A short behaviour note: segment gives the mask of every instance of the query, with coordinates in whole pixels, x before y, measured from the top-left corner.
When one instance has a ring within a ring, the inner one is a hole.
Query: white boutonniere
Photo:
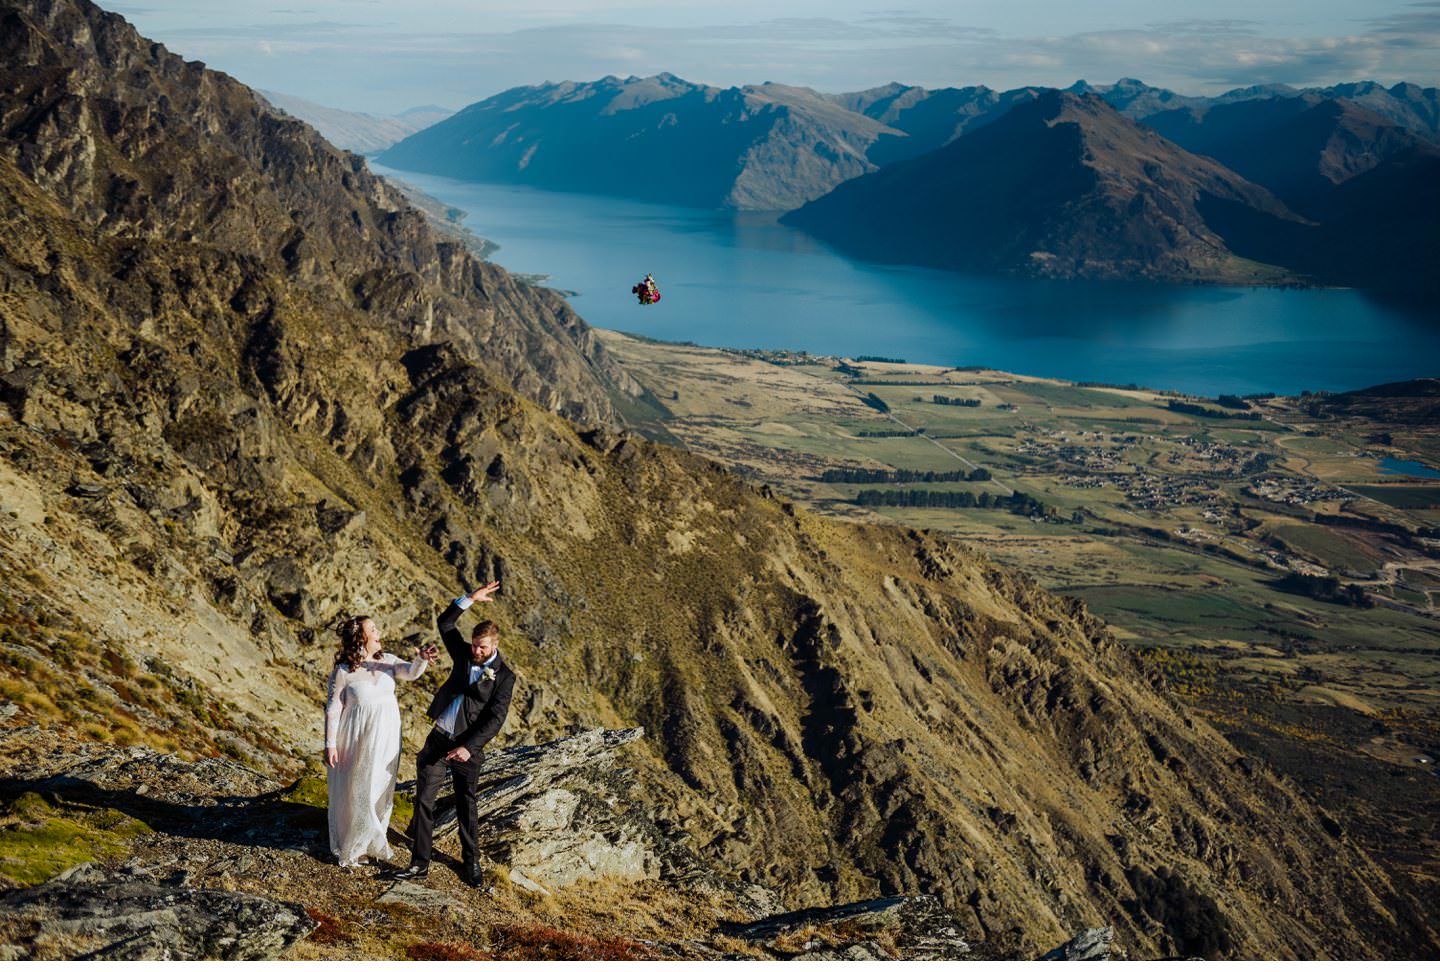
[[[482,674],[482,679],[486,681],[494,681],[497,677],[493,668],[485,668]]]

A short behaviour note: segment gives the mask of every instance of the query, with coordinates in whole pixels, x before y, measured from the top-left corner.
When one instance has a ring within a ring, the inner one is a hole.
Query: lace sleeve
[[[411,681],[419,678],[427,669],[428,663],[425,659],[418,657],[409,662],[402,661],[396,656],[387,654],[386,658],[392,669],[392,675],[397,681],[402,680]]]
[[[343,703],[342,699],[347,673],[342,666],[337,665],[332,671],[328,684],[325,711],[325,749],[335,748]]]

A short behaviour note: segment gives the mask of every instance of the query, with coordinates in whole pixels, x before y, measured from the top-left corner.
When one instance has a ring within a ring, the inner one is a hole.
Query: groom
[[[478,817],[477,783],[483,747],[497,734],[507,716],[516,676],[499,654],[499,627],[491,620],[480,621],[467,641],[456,629],[456,620],[474,602],[491,602],[500,585],[497,580],[455,600],[437,620],[440,635],[453,661],[452,670],[426,712],[436,723],[417,757],[417,785],[413,824],[413,849],[410,865],[393,876],[403,880],[423,879],[427,875],[433,847],[434,806],[447,766],[451,775],[456,801],[463,861],[462,880],[473,887],[482,887],[477,842]]]

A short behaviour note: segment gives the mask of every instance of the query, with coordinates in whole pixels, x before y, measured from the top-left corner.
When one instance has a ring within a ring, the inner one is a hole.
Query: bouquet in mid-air
[[[650,305],[660,301],[661,295],[657,285],[652,275],[647,273],[641,282],[632,287],[632,293],[637,295],[640,305]]]

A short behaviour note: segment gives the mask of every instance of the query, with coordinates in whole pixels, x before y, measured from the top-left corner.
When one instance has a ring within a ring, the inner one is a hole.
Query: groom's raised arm
[[[459,666],[468,662],[469,650],[467,643],[456,628],[456,623],[465,610],[473,603],[470,597],[463,595],[453,601],[439,617],[437,621],[437,628],[443,642],[455,665]]]
[[[490,602],[501,585],[496,581],[480,587],[455,599],[437,619],[437,628],[448,651],[457,666],[468,665],[470,657],[469,643],[457,632],[456,624],[461,614],[476,602]]]

